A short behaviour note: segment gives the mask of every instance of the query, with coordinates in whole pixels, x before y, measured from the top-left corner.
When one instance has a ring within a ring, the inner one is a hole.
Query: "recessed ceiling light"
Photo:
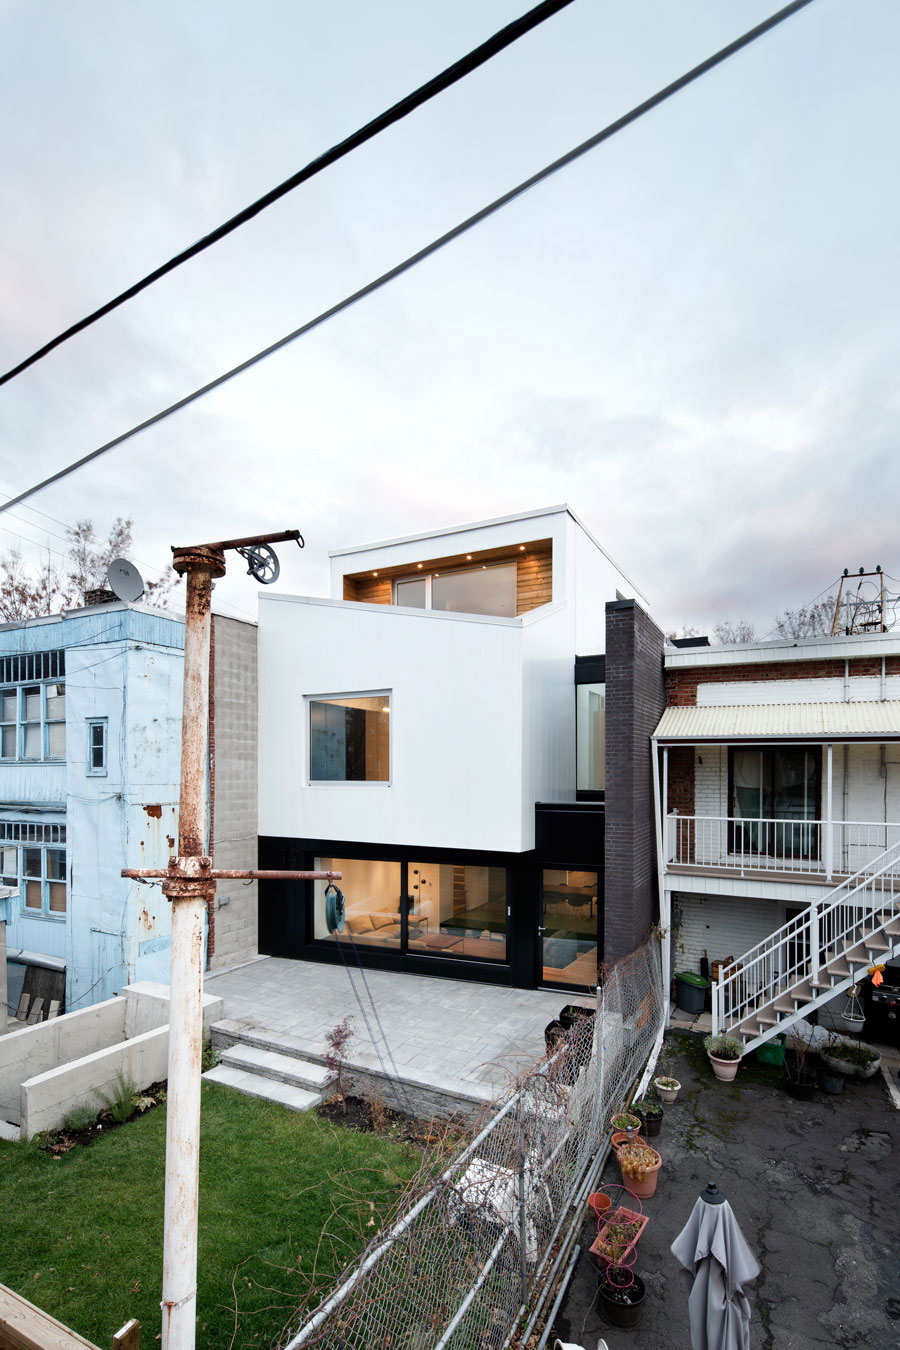
[[[472,560],[472,555],[466,555],[466,560]]]
[[[520,545],[519,548],[520,551],[525,551],[525,547],[524,545]]]
[[[418,569],[422,569],[423,565],[424,564],[421,563],[417,564]]]
[[[375,571],[372,573],[373,577],[377,577],[379,572]]]

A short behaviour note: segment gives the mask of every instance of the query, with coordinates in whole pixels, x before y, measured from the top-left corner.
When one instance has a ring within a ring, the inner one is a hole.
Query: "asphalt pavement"
[[[707,1182],[714,1179],[728,1200],[763,1273],[748,1289],[752,1309],[751,1350],[847,1350],[863,1346],[894,1350],[900,1343],[900,1116],[881,1074],[868,1081],[849,1081],[838,1096],[818,1091],[808,1104],[789,1097],[781,1084],[782,1070],[756,1064],[753,1056],[742,1063],[734,1085],[716,1081],[696,1034],[677,1033],[667,1036],[667,1071],[683,1084],[677,1103],[666,1107],[662,1131],[652,1142],[663,1156],[656,1195],[642,1204],[650,1220],[639,1241],[635,1268],[648,1289],[638,1325],[630,1330],[611,1326],[594,1306],[597,1274],[587,1249],[596,1234],[596,1219],[585,1218],[580,1259],[551,1336],[594,1350],[602,1336],[611,1350],[691,1350],[686,1287],[670,1248]],[[604,1169],[603,1182],[621,1182],[612,1158]]]

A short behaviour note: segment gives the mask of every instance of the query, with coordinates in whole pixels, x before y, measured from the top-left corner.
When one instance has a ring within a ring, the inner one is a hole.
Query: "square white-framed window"
[[[88,776],[106,776],[108,771],[107,766],[108,742],[108,718],[93,718],[87,720],[87,759],[86,772]]]
[[[389,785],[391,780],[391,690],[381,690],[344,694],[306,696],[308,733],[308,781],[310,785],[337,783]]]
[[[18,760],[64,760],[66,756],[66,713],[65,684],[62,680],[43,683],[28,683],[0,690],[0,759],[5,761]]]

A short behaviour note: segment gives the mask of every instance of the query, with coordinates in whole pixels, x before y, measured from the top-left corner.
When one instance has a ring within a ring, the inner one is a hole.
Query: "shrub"
[[[738,1038],[725,1034],[707,1035],[704,1040],[704,1049],[711,1055],[718,1059],[731,1060],[741,1059],[743,1055],[743,1044]]]
[[[634,1104],[636,1112],[638,1111],[647,1118],[655,1118],[663,1115],[663,1108],[658,1099],[652,1096],[645,1096]]]
[[[111,1097],[101,1092],[98,1095],[116,1123],[122,1124],[129,1120],[135,1109],[137,1090],[134,1082],[121,1071],[117,1077],[113,1093]]]
[[[79,1132],[94,1124],[97,1114],[95,1108],[89,1105],[81,1105],[74,1108],[67,1113],[63,1122],[64,1129],[69,1132]]]

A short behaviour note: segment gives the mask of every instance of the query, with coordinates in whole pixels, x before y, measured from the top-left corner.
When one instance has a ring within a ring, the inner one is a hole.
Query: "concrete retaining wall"
[[[126,1003],[124,999],[114,998],[81,1010],[12,1032],[0,1039],[0,1119],[16,1123],[20,1121],[20,1086],[25,1078],[43,1074],[70,1060],[75,1060],[123,1040],[125,1036]]]
[[[69,1110],[85,1104],[101,1109],[104,1097],[113,1097],[121,1073],[140,1089],[166,1078],[168,1046],[168,986],[148,981],[128,986],[119,997],[8,1035],[0,1040],[0,1118],[21,1126],[21,1138],[61,1127]],[[208,1037],[212,1023],[224,1015],[224,999],[203,995],[204,1035]]]

